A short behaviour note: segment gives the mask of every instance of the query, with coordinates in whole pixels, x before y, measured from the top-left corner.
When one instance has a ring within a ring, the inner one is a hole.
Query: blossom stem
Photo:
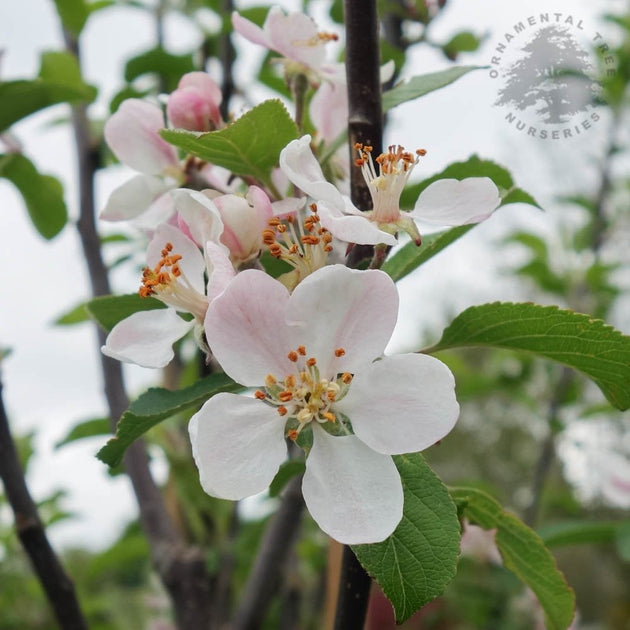
[[[300,137],[303,133],[303,123],[307,89],[308,89],[308,82],[307,77],[303,74],[300,73],[293,76],[290,83],[291,91],[294,99],[295,107],[295,120]]]

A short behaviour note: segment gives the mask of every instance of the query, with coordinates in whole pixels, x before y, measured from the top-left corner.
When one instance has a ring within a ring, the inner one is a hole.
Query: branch
[[[302,475],[293,478],[286,487],[280,507],[268,525],[261,543],[257,557],[245,587],[244,594],[234,619],[232,630],[254,630],[261,626],[272,599],[279,587],[283,571],[299,532],[299,520],[304,507],[301,489]]]
[[[8,500],[15,517],[16,531],[37,575],[62,630],[87,630],[88,626],[83,616],[76,596],[73,582],[66,573],[49,542],[35,504],[31,497],[26,484],[15,445],[12,439],[2,396],[3,384],[0,380],[0,478],[3,482]]]
[[[203,552],[200,548],[187,546],[186,541],[181,537],[168,513],[160,491],[150,472],[149,461],[143,442],[138,440],[127,450],[123,465],[131,481],[139,507],[141,523],[150,545],[153,562],[172,600],[178,625],[183,630],[201,630],[209,626],[210,614],[210,581]],[[107,270],[101,255],[100,240],[96,229],[94,195],[94,178],[99,165],[98,145],[91,136],[86,107],[79,104],[72,109],[72,120],[78,163],[80,211],[77,226],[94,297],[111,293]],[[104,390],[112,429],[129,404],[124,385],[121,364],[99,353],[104,381]],[[65,31],[66,47],[80,59],[79,44],[72,35]],[[97,329],[99,349],[105,340],[104,331]]]
[[[376,0],[344,0],[344,19],[346,26],[346,71],[348,90],[349,111],[348,128],[351,157],[351,199],[358,208],[365,211],[371,208],[371,196],[360,169],[354,162],[354,144],[358,143],[371,145],[375,156],[382,152],[383,117],[381,99],[379,31]],[[344,546],[335,624],[336,630],[362,630],[366,615],[371,580],[348,546]],[[348,261],[349,266],[353,264],[352,257],[364,254],[355,246]]]

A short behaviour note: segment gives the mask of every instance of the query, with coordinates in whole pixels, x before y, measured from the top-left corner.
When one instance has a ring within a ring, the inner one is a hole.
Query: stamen
[[[297,362],[298,358],[298,353],[294,351],[290,351],[287,355],[287,357],[290,361],[295,362]]]
[[[349,384],[352,380],[353,377],[351,373],[345,372],[342,376],[341,378],[344,384]]]
[[[257,390],[254,395],[255,397],[256,398],[260,400],[266,400],[267,396],[266,393],[260,390]]]
[[[335,350],[334,353],[336,357],[341,357],[345,355],[346,353],[344,349],[340,347]]]
[[[279,406],[277,409],[277,413],[281,416],[285,416],[288,412],[287,408],[283,406]]]

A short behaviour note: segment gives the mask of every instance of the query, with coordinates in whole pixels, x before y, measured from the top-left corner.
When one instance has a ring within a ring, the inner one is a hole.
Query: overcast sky
[[[50,324],[56,317],[89,296],[78,239],[70,226],[52,242],[44,242],[30,225],[18,194],[6,181],[0,180],[3,238],[0,250],[0,347],[11,347],[14,353],[2,365],[6,404],[16,433],[37,432],[37,453],[28,478],[36,498],[59,488],[70,490],[65,506],[80,516],[54,528],[56,542],[105,546],[136,511],[126,479],[110,479],[94,454],[103,441],[99,439],[88,440],[54,451],[53,446],[76,422],[105,414],[93,329],[88,325],[63,329]],[[533,194],[548,210],[547,214],[528,207],[508,206],[462,240],[456,256],[445,256],[424,266],[418,275],[401,283],[403,311],[392,349],[414,347],[413,337],[426,326],[437,334],[449,321],[445,311],[454,314],[471,304],[500,299],[528,299],[527,295],[501,272],[504,262],[492,254],[492,240],[518,225],[553,236],[555,222],[553,195],[593,181],[592,161],[600,153],[606,130],[604,118],[578,137],[553,141],[529,137],[505,121],[506,110],[493,105],[499,89],[487,70],[477,70],[450,87],[397,109],[391,116],[386,141],[429,150],[420,167],[424,176],[475,153],[503,164],[511,170],[518,184]],[[524,5],[500,0],[450,0],[443,16],[436,24],[434,37],[446,39],[463,29],[487,36],[479,52],[461,58],[464,64],[487,65],[514,25],[540,13],[554,11],[581,23],[584,37],[611,36],[609,28],[596,19],[601,12],[624,8],[624,0],[532,1]],[[89,21],[82,38],[86,79],[102,89],[95,111],[105,112],[105,103],[121,85],[123,60],[153,46],[153,25],[137,10],[108,8]],[[0,62],[0,77],[7,79],[33,76],[37,71],[40,52],[62,47],[52,0],[24,0],[0,4],[0,48],[6,50]],[[53,174],[63,180],[72,217],[77,215],[72,144],[69,129],[49,123],[68,113],[63,105],[18,124],[13,130],[41,171]],[[189,50],[198,37],[195,27],[179,16],[170,16],[166,24],[166,43],[174,52]],[[425,48],[414,53],[402,76],[432,72],[448,66],[440,53]],[[103,205],[109,191],[130,175],[122,166],[98,175],[99,206]],[[153,382],[154,374],[146,369],[129,370],[131,395]],[[126,274],[115,275],[116,291],[135,292],[138,280]],[[614,323],[628,332],[630,323],[618,315]],[[242,78],[248,70],[242,61],[237,68]]]

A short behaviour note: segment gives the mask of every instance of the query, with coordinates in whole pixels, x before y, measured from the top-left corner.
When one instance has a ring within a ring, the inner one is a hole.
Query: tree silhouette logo
[[[551,125],[568,123],[575,114],[587,111],[592,106],[598,91],[598,84],[592,77],[594,70],[589,53],[578,44],[568,27],[551,25],[541,29],[520,50],[521,56],[504,71],[505,86],[500,90],[495,105],[511,105],[520,111],[533,110],[540,122]]]
[[[495,45],[489,66],[489,77],[499,84],[494,105],[507,110],[505,120],[523,134],[542,139],[574,138],[594,126],[602,118],[596,107],[601,98],[600,85],[596,78],[600,71],[609,76],[616,73],[615,59],[600,33],[587,35],[583,21],[570,14],[558,12],[542,12],[528,17],[511,25]]]

